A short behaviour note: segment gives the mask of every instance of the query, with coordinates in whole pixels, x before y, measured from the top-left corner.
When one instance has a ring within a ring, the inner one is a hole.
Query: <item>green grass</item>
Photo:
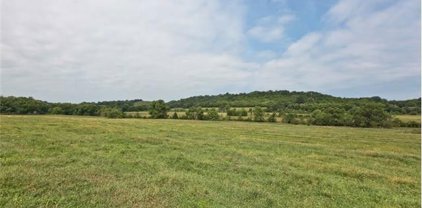
[[[397,118],[404,122],[414,121],[418,123],[421,123],[421,115],[397,115],[393,117],[396,118]]]
[[[0,207],[420,207],[421,161],[420,138],[419,129],[367,129],[274,124],[268,123],[192,121],[184,120],[111,119],[92,117],[39,116],[1,116],[0,161]]]

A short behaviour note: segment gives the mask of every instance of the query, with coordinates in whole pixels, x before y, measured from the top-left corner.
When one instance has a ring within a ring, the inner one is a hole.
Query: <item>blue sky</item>
[[[420,22],[420,1],[414,0],[300,0],[235,0],[231,1],[215,0],[177,0],[173,1],[155,0],[132,1],[128,0],[38,0],[4,0],[1,9],[1,95],[30,96],[48,101],[75,102],[141,98],[146,100],[159,99],[172,100],[196,95],[247,92],[257,90],[279,90],[314,91],[345,97],[381,96],[390,99],[404,99],[420,97]]]
[[[301,1],[274,1],[268,0],[260,1],[248,0],[247,3],[248,11],[246,19],[246,24],[248,28],[252,28],[264,18],[272,18],[276,19],[284,16],[294,18],[289,23],[284,25],[284,40],[278,44],[262,42],[253,38],[249,38],[248,43],[251,51],[268,50],[272,50],[280,53],[286,50],[288,46],[288,44],[297,40],[308,32],[321,29],[325,26],[322,23],[323,16],[336,1],[332,0],[322,1],[305,0]],[[272,25],[276,25],[273,20]]]

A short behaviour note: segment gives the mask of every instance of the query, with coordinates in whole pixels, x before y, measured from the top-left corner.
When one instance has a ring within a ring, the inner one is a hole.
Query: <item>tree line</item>
[[[151,118],[159,118],[163,119],[167,118],[176,119],[205,120],[232,120],[243,121],[266,122],[277,122],[277,118],[279,117],[283,123],[312,125],[329,126],[339,126],[362,127],[380,127],[384,128],[399,127],[419,127],[420,129],[421,124],[414,121],[404,122],[396,118],[393,119],[392,115],[385,111],[383,105],[375,103],[368,103],[363,105],[355,106],[346,111],[345,109],[331,107],[314,110],[311,114],[302,114],[278,112],[267,112],[262,108],[258,106],[247,110],[243,108],[239,110],[235,108],[223,108],[218,111],[214,108],[210,108],[192,107],[187,110],[184,115],[179,116],[177,112],[175,112],[170,116],[168,116],[169,107],[161,100],[159,101],[154,101],[150,112]],[[219,112],[224,112],[225,111],[227,116],[220,116]]]
[[[420,103],[420,99],[405,101],[390,101],[394,104],[383,102],[376,102],[380,100],[376,98],[370,99],[358,99],[358,102],[333,102],[313,103],[307,104],[303,99],[293,103],[286,103],[278,105],[247,107],[232,107],[228,104],[221,105],[217,107],[207,107],[192,106],[188,108],[181,108],[177,109],[171,108],[169,103],[166,103],[162,100],[150,102],[141,100],[112,101],[92,103],[85,102],[77,104],[69,103],[51,103],[39,100],[29,97],[0,96],[0,113],[5,114],[51,114],[72,115],[95,116],[102,116],[110,118],[161,118],[201,120],[230,120],[264,122],[281,122],[293,124],[298,124],[332,126],[375,127],[391,127],[395,126],[408,127],[420,127],[421,124],[413,121],[405,122],[393,118],[392,115],[402,111],[396,109],[404,109],[411,108],[416,114],[420,113],[420,107],[413,107]],[[150,116],[140,116],[139,113],[131,114],[127,112],[148,111]],[[174,113],[170,113],[170,109],[173,109]]]
[[[269,91],[256,91],[248,93],[230,94],[230,93],[215,95],[196,96],[168,102],[169,107],[174,108],[188,108],[198,106],[224,108],[227,106],[246,107],[250,107],[259,106],[264,107],[270,111],[277,112],[281,111],[299,113],[311,113],[315,110],[328,107],[341,108],[347,111],[357,105],[364,105],[368,103],[375,103],[382,104],[386,112],[393,114],[402,114],[421,115],[421,98],[401,101],[390,101],[377,96],[365,98],[342,98],[315,92],[300,92],[283,90],[277,91]]]
[[[105,115],[115,115],[119,117],[123,117],[123,112],[132,111],[147,111],[150,107],[150,102],[141,100],[111,101],[93,103],[85,102],[77,104],[71,103],[51,103],[39,100],[29,97],[0,96],[0,113],[5,114],[51,114],[74,115],[94,116]],[[118,111],[120,115],[116,115],[116,114]]]

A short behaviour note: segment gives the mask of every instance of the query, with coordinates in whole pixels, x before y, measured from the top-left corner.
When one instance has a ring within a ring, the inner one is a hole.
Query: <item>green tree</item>
[[[300,104],[306,103],[305,102],[305,97],[301,96],[300,96],[295,99],[295,103]]]
[[[123,118],[124,116],[124,114],[119,108],[115,107],[105,107],[101,109],[100,110],[100,115],[108,118]]]
[[[172,116],[172,119],[178,119],[178,115],[175,111]]]
[[[283,123],[287,123],[296,124],[298,123],[298,121],[295,114],[290,113],[286,114],[283,118]]]
[[[253,116],[254,114],[253,120],[257,122],[263,122],[264,120],[264,112],[261,107],[255,107],[253,111]]]
[[[207,115],[209,120],[219,120],[219,115],[217,111],[213,108],[214,109],[212,109],[208,111],[208,115]]]
[[[201,107],[197,107],[199,108],[196,108],[196,119],[199,120],[204,120],[205,118],[205,116],[204,112]]]
[[[55,106],[57,107],[50,108],[48,112],[51,114],[63,114],[63,109],[61,107]]]
[[[353,125],[357,127],[390,127],[391,125],[392,117],[386,112],[384,110],[382,105],[370,103],[367,103],[359,107],[356,107],[351,110],[351,114],[353,115]]]
[[[151,118],[159,119],[160,118],[166,118],[168,117],[167,113],[168,109],[167,105],[165,104],[163,100],[159,100],[157,101],[153,101],[151,104],[151,106],[149,112],[151,116]]]
[[[273,112],[268,118],[267,121],[270,122],[276,122],[276,113]]]
[[[191,107],[186,113],[186,115],[187,119],[200,120],[204,120],[205,118],[204,112],[201,107]]]
[[[240,116],[248,116],[248,113],[243,107],[240,112]]]

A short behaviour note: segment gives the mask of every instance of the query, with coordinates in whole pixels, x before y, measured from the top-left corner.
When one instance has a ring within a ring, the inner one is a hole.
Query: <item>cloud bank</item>
[[[301,86],[304,90],[321,89],[327,91],[334,91],[338,89],[347,89],[359,86],[367,86],[370,92],[370,84],[385,83],[397,80],[404,80],[414,77],[420,77],[420,30],[419,7],[417,1],[399,1],[381,8],[379,4],[362,1],[347,0],[340,2],[329,10],[325,18],[328,25],[327,29],[310,33],[290,45],[287,50],[280,58],[272,60],[264,64],[261,70],[257,75],[259,80],[271,80],[264,83],[258,83],[257,87],[267,89],[292,86]],[[419,86],[415,85],[413,95],[417,97]],[[410,92],[401,92],[405,94]]]
[[[316,31],[312,31],[290,42],[288,48],[280,54],[270,50],[253,50],[247,45],[250,38],[266,44],[276,44],[289,35],[287,25],[295,24],[300,17],[290,14],[266,16],[259,19],[253,27],[247,28],[245,15],[252,11],[244,1],[231,1],[183,0],[171,1],[149,0],[138,1],[126,0],[70,0],[56,1],[4,0],[1,9],[1,94],[6,95],[30,96],[51,101],[90,101],[139,98],[146,99],[164,99],[168,100],[195,95],[270,89],[311,90],[349,96],[348,92],[374,85],[390,87],[387,83],[398,83],[413,79],[414,87],[389,92],[380,87],[376,91],[358,90],[357,95],[367,96],[372,92],[391,98],[417,97],[420,92],[420,80],[413,78],[420,76],[420,2],[411,0],[393,1],[360,1],[342,0],[333,5],[320,20],[324,27]],[[245,56],[245,51],[252,51],[252,55],[268,57],[264,62],[253,61]]]

